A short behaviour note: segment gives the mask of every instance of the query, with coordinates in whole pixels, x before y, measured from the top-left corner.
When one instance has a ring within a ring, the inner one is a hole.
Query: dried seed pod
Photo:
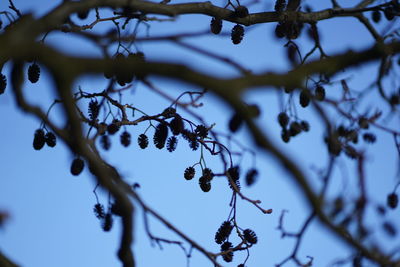
[[[56,136],[51,132],[47,132],[45,136],[45,140],[46,144],[50,147],[55,147],[56,145]]]
[[[282,129],[281,133],[281,137],[282,141],[285,141],[283,142],[288,143],[290,140],[291,136],[290,131],[286,129]]]
[[[358,121],[358,126],[359,124],[360,128],[364,129],[368,129],[369,127],[369,123],[368,119],[364,117],[360,117]]]
[[[129,132],[125,131],[120,135],[120,141],[121,143],[124,147],[128,147],[130,145],[131,141],[131,136]]]
[[[243,231],[243,236],[248,243],[252,244],[256,244],[258,240],[257,236],[254,231],[250,229],[247,229]]]
[[[395,209],[398,205],[398,195],[396,193],[392,193],[387,196],[387,206],[391,208],[391,209]]]
[[[210,24],[210,28],[212,33],[215,34],[219,34],[221,32],[222,28],[222,20],[218,18],[213,17]]]
[[[234,133],[235,132],[239,129],[243,122],[243,118],[237,113],[235,113],[231,118],[229,122],[229,127],[230,131]]]
[[[280,125],[282,128],[286,128],[287,124],[288,126],[289,120],[289,116],[285,113],[287,112],[280,112],[278,115],[278,121]]]
[[[83,160],[79,158],[75,158],[72,163],[70,169],[70,171],[72,175],[77,176],[83,171],[84,167],[84,162]]]
[[[168,135],[168,128],[166,124],[162,122],[160,123],[159,123],[157,127],[153,137],[153,141],[155,145],[158,149],[162,149],[165,145]]]
[[[248,11],[247,7],[243,6],[239,5],[241,6],[236,7],[234,12],[234,16],[239,18],[243,18],[249,15],[249,11]]]
[[[92,99],[89,103],[88,107],[88,111],[89,117],[91,121],[95,121],[98,117],[100,110],[100,106],[97,101],[97,99]]]
[[[30,65],[28,69],[28,78],[31,83],[35,83],[39,80],[40,76],[40,66],[35,63],[34,63]]]
[[[303,89],[300,94],[299,99],[300,105],[304,108],[308,106],[310,102],[311,98],[311,94],[310,94],[309,90],[305,89]]]
[[[326,95],[324,87],[320,86],[322,85],[317,85],[315,89],[315,91],[314,95],[315,99],[319,101],[323,101],[325,99],[325,95]]]
[[[6,76],[0,73],[0,95],[3,94],[6,88],[7,84],[7,80]]]
[[[90,10],[86,10],[84,11],[79,11],[77,14],[78,18],[82,20],[86,19],[88,17],[89,11]]]
[[[222,244],[229,236],[230,235],[233,228],[233,225],[229,222],[231,221],[224,221],[221,225],[217,231],[215,235],[215,242],[218,244]]]
[[[190,180],[194,178],[195,174],[195,170],[194,168],[190,166],[191,167],[187,167],[184,172],[184,177],[186,180]]]
[[[94,215],[95,213],[96,218],[101,219],[103,219],[105,217],[104,206],[102,204],[98,203],[94,205],[93,209]]]
[[[203,125],[198,125],[195,130],[196,131],[194,131],[196,135],[203,139],[207,137],[208,133],[208,129]]]
[[[104,135],[100,137],[100,143],[103,149],[107,151],[108,150],[109,150],[111,146],[111,142],[109,137],[108,135]]]
[[[201,176],[199,179],[199,183],[200,187],[203,192],[209,192],[211,189],[211,185],[210,181],[209,181],[205,178],[203,177],[205,176]]]
[[[279,22],[276,27],[275,30],[275,36],[280,39],[281,38],[285,37],[285,33],[286,29],[285,28],[285,24],[280,22]]]
[[[102,227],[103,231],[107,232],[111,230],[113,224],[113,220],[112,215],[109,211],[105,216],[102,222]]]
[[[172,152],[176,150],[178,140],[177,139],[175,136],[172,136],[168,138],[167,143],[167,150],[170,152]]]
[[[43,129],[38,129],[35,131],[33,143],[33,147],[35,150],[39,150],[42,149],[46,141],[45,139],[45,135]]]
[[[175,119],[172,119],[169,125],[172,133],[175,135],[179,135],[183,130],[184,128],[184,124],[182,119],[180,115],[178,114],[176,114],[174,118]]]
[[[120,127],[121,126],[117,124],[119,124],[119,120],[115,119],[107,126],[107,131],[110,135],[114,135],[115,133],[119,131]]]
[[[389,6],[384,9],[384,14],[386,18],[386,19],[390,21],[394,19],[395,15],[395,11],[394,11],[393,7]]]
[[[234,45],[235,44],[239,44],[242,40],[244,36],[244,27],[238,24],[234,26],[231,32],[231,39]]]
[[[375,23],[379,23],[381,19],[381,12],[378,10],[374,10],[372,13],[372,19]]]
[[[247,186],[251,186],[252,185],[256,182],[258,175],[258,171],[256,169],[252,168],[253,169],[249,169],[247,173],[246,172],[245,181]]]
[[[286,1],[284,0],[276,0],[274,8],[277,13],[279,13],[283,12],[286,6]]]
[[[300,122],[301,126],[303,131],[308,132],[310,129],[310,124],[306,121],[304,120]]]
[[[138,138],[138,143],[141,149],[143,149],[147,148],[148,144],[149,144],[148,139],[148,137],[144,134],[140,134]]]
[[[214,174],[210,168],[204,168],[202,172],[202,176],[205,180],[210,182],[213,179],[214,175]]]
[[[302,127],[301,124],[295,121],[290,124],[289,131],[291,136],[293,137],[297,135],[302,131]]]
[[[225,242],[221,245],[221,252],[224,252],[229,250],[233,247],[231,242],[227,242],[229,241]],[[227,262],[231,262],[233,259],[233,253],[231,250],[230,252],[223,254],[222,253],[223,260]]]
[[[364,133],[363,136],[364,141],[368,143],[372,143],[371,144],[376,142],[376,135],[372,133]]]

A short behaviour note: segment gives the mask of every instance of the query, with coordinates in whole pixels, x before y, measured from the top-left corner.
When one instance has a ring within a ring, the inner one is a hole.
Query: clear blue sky
[[[40,151],[33,151],[32,144],[34,131],[40,126],[40,121],[18,110],[8,87],[6,93],[0,96],[1,150],[0,211],[7,211],[11,217],[0,231],[0,250],[22,266],[36,267],[59,266],[120,266],[116,253],[119,242],[120,229],[118,217],[111,232],[104,233],[91,210],[96,201],[92,191],[96,183],[87,169],[79,177],[73,177],[69,172],[72,155],[60,141],[55,148],[46,147]],[[182,139],[176,152],[159,151],[153,145],[142,151],[136,144],[136,137],[145,130],[147,124],[128,128],[133,138],[130,148],[121,147],[117,136],[113,137],[111,151],[104,153],[104,158],[119,168],[125,180],[141,184],[139,192],[148,204],[199,243],[211,251],[218,251],[219,247],[214,241],[215,232],[228,215],[231,194],[225,179],[216,179],[210,193],[205,194],[199,189],[197,180],[187,181],[183,179],[183,169],[199,160],[199,152],[190,152]],[[246,266],[272,266],[282,260],[291,252],[294,239],[282,239],[276,229],[281,211],[287,210],[285,226],[289,230],[297,231],[309,213],[298,191],[286,172],[277,166],[275,160],[265,153],[256,150],[260,179],[254,187],[242,189],[249,198],[262,200],[262,207],[274,209],[272,215],[265,215],[246,202],[238,201],[238,215],[240,227],[253,229],[259,237],[259,243],[250,250],[251,256]],[[287,66],[282,40],[275,39],[273,32],[275,24],[248,26],[243,42],[235,47],[229,37],[207,36],[185,41],[233,59],[256,72],[267,70],[284,70]],[[276,116],[280,110],[276,93],[271,87],[245,96],[251,102],[258,103],[263,111],[258,123],[302,166],[304,171],[313,175],[316,186],[318,179],[312,169],[326,167],[327,159],[322,138],[322,130],[311,109],[304,110],[298,109],[299,116],[311,121],[311,132],[295,138],[289,145],[281,143]],[[384,203],[386,195],[395,183],[397,156],[390,136],[374,129],[379,141],[367,149],[367,189],[374,193],[373,203]],[[343,51],[349,48],[356,49],[368,47],[374,41],[355,19],[342,18],[319,23],[322,44],[327,54]],[[141,43],[137,45],[150,60],[186,63],[198,70],[222,76],[238,75],[229,67],[166,42],[160,43]],[[151,245],[143,229],[142,211],[137,207],[135,221],[135,239],[133,250],[139,267],[164,266],[186,266],[186,259],[181,249],[173,245],[163,245],[163,250]],[[314,221],[302,243],[299,255],[304,262],[307,256],[313,256],[315,266],[329,266],[333,261],[350,253],[347,247]],[[186,15],[173,22],[150,22],[150,36],[207,29],[210,18],[199,15]],[[122,99],[151,114],[160,112],[171,103],[138,85],[134,90]],[[226,121],[232,113],[223,103],[210,95],[203,100],[204,106],[197,110],[210,124],[216,123],[215,130],[227,133]],[[53,100],[54,96],[49,78],[43,69],[40,81],[36,84],[26,83],[24,89],[30,100],[46,110]],[[64,35],[51,33],[45,41],[68,53],[95,56],[100,53],[90,45]],[[335,188],[329,193],[333,196],[343,191],[351,196],[351,182],[341,175],[343,169],[350,178],[355,175],[354,164],[342,156],[334,172]],[[375,70],[370,64],[355,72],[344,73],[340,78],[349,77],[350,88],[364,89],[369,83]],[[24,12],[31,11],[38,15],[44,14],[59,2],[50,0],[30,1],[15,0],[15,5]],[[172,96],[177,96],[181,91],[195,88],[161,79],[154,79],[157,86]],[[106,85],[103,80],[92,77],[84,77],[75,84],[86,91],[101,91]],[[180,239],[151,218],[150,225],[154,235],[175,240]],[[206,258],[195,251],[191,259],[191,267],[213,266]],[[377,106],[386,111],[386,107],[372,93],[364,107]],[[381,240],[389,247],[400,240],[386,239],[379,227],[374,237]],[[205,155],[207,165],[220,171],[221,167],[217,158]],[[263,5],[266,10],[272,10],[272,0],[267,3],[250,6],[250,12],[260,12]],[[235,137],[246,145],[253,147],[246,131],[242,130]],[[328,7],[331,1],[304,1],[317,9]],[[225,266],[236,266],[245,259],[247,253],[236,253],[233,262]],[[304,51],[312,45],[304,35],[298,42]],[[60,107],[56,106],[50,116],[60,123]],[[392,222],[400,223],[398,210],[387,216]],[[243,171],[251,166],[251,156],[246,156],[243,161]],[[338,84],[328,88],[328,94],[335,96]],[[224,32],[229,32],[233,24],[224,22]],[[0,1],[0,11],[7,9],[7,1]],[[107,195],[100,191],[101,202],[106,205]],[[103,23],[98,30],[111,28],[111,23]],[[399,121],[391,120],[387,125],[395,128]],[[141,26],[139,32],[141,36],[146,35],[146,28]],[[371,226],[382,222],[371,217]],[[350,6],[358,1],[341,1]],[[218,5],[223,6],[224,1],[214,1]],[[8,74],[9,64],[2,71]],[[82,23],[74,16],[73,21]]]

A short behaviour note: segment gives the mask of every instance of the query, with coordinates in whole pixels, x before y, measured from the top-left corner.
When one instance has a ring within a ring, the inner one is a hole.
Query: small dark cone
[[[291,135],[289,130],[283,129],[282,128],[281,134],[281,138],[283,142],[288,143],[290,141]]]
[[[311,97],[310,93],[307,89],[303,89],[300,94],[299,99],[300,105],[304,108],[308,106],[310,102]]]
[[[129,132],[125,131],[120,135],[120,140],[121,144],[125,147],[128,147],[131,143],[131,136]]]
[[[300,122],[300,124],[302,128],[303,131],[308,132],[310,129],[310,124],[306,121],[304,120]]]
[[[147,148],[148,144],[149,144],[148,139],[148,137],[144,134],[140,134],[138,138],[138,143],[141,149],[143,149]]]
[[[104,135],[100,137],[100,143],[103,149],[107,151],[111,148],[111,143],[110,139],[108,135]]]
[[[195,134],[202,139],[206,138],[208,134],[208,129],[203,125],[198,125],[195,130]]]
[[[258,172],[257,170],[253,168],[253,169],[248,170],[247,174],[246,172],[245,181],[247,186],[249,186],[253,185],[256,181],[258,177]]]
[[[244,36],[244,27],[238,24],[234,26],[231,32],[231,39],[233,44],[239,44],[242,40]]]
[[[390,21],[394,19],[395,15],[395,11],[394,11],[393,7],[389,6],[390,7],[386,7],[384,10],[384,14],[386,18],[386,19]]]
[[[55,147],[56,145],[56,136],[51,132],[47,132],[45,136],[45,140],[46,144],[50,147]]]
[[[234,16],[239,18],[243,18],[249,15],[249,11],[248,11],[247,7],[243,6],[239,6],[237,7],[236,7],[234,12]]]
[[[372,13],[372,19],[375,23],[379,23],[381,19],[381,12],[378,10],[374,10]]]
[[[194,178],[195,174],[195,171],[194,167],[189,166],[191,167],[187,167],[184,172],[184,177],[186,180],[190,180]]]
[[[286,1],[284,0],[276,0],[274,8],[277,13],[279,13],[283,12],[286,6]]]
[[[203,177],[205,176],[203,176],[199,178],[199,183],[200,187],[203,192],[209,192],[211,189],[211,185],[210,181],[209,181],[205,178]]]
[[[176,115],[176,109],[172,107],[169,107],[165,109],[162,113],[162,115],[166,118],[170,118]]]
[[[280,112],[278,115],[278,121],[280,125],[282,128],[286,128],[287,124],[288,126],[289,121],[289,117],[286,112]]]
[[[176,150],[178,140],[177,139],[175,136],[172,136],[168,138],[167,143],[167,150],[170,152],[172,152]]]
[[[42,129],[38,129],[35,131],[33,143],[33,147],[35,150],[39,150],[42,149],[45,144],[46,141],[44,131]]]
[[[229,127],[230,131],[234,133],[235,132],[239,129],[243,122],[243,118],[237,113],[235,113],[231,118],[229,122]]]
[[[284,24],[279,22],[276,27],[275,30],[275,36],[280,39],[285,37],[285,26]]]
[[[371,144],[376,142],[376,136],[372,133],[364,133],[363,136],[364,141]]]
[[[111,124],[110,123],[107,127],[107,131],[110,135],[114,135],[115,133],[119,131],[120,127],[120,125],[118,125],[119,121],[120,120],[114,119]]]
[[[221,225],[217,231],[215,235],[215,242],[218,244],[222,244],[229,236],[230,235],[233,228],[233,225],[229,222],[231,221],[224,221]]]
[[[321,85],[317,85],[319,86],[316,86],[315,90],[315,94],[314,95],[315,99],[319,101],[323,101],[325,99],[325,95],[326,95],[324,87],[321,86]]]
[[[189,147],[194,151],[196,151],[199,147],[199,142],[195,139],[191,140],[189,142]]]
[[[96,99],[92,100],[89,103],[88,109],[89,117],[91,121],[95,121],[98,117],[100,111],[100,107]]]
[[[165,145],[168,135],[168,128],[166,124],[162,122],[160,123],[159,123],[157,127],[153,137],[153,141],[155,145],[158,149],[162,149]]]
[[[111,230],[113,223],[113,221],[112,214],[108,212],[105,216],[102,223],[102,227],[103,231],[107,232]]]
[[[221,32],[222,28],[222,20],[218,18],[213,17],[210,24],[210,28],[212,33],[215,34],[219,34]]]
[[[84,10],[86,11],[81,11],[77,13],[78,18],[82,20],[86,19],[88,17],[89,11],[90,10]]]
[[[210,168],[204,168],[202,172],[202,176],[205,180],[210,182],[213,179],[214,175],[214,174]]]
[[[398,205],[398,195],[396,193],[392,193],[387,196],[387,206],[391,208],[391,209],[395,209]]]
[[[79,158],[75,158],[72,163],[70,169],[70,171],[72,175],[77,176],[83,171],[84,167],[84,162],[83,160]]]
[[[40,75],[40,66],[35,63],[34,63],[30,65],[28,69],[28,78],[31,83],[35,83],[38,82]]]
[[[229,250],[233,247],[231,242],[227,242],[229,241],[225,242],[221,245],[221,252],[224,252]],[[223,260],[227,262],[231,262],[233,259],[233,253],[231,250],[230,252],[223,254],[222,253]]]
[[[184,124],[182,119],[180,115],[178,114],[176,114],[174,118],[175,119],[172,119],[169,125],[172,133],[175,135],[179,135],[183,130],[184,128]]]
[[[0,95],[4,93],[7,86],[7,80],[6,76],[0,73]]]
[[[250,229],[247,229],[243,231],[243,236],[248,243],[252,244],[256,244],[258,240],[257,236],[256,236],[255,232]]]
[[[292,122],[290,125],[289,129],[290,135],[294,137],[295,136],[299,134],[302,130],[302,127],[300,123],[296,122]]]
[[[360,117],[358,121],[358,126],[359,124],[360,128],[364,129],[368,129],[369,127],[369,123],[368,119],[364,117]]]
[[[104,208],[102,204],[98,203],[94,205],[93,209],[94,215],[95,213],[96,218],[101,219],[103,219],[105,216]]]
[[[391,223],[387,221],[382,224],[382,227],[386,234],[391,237],[395,237],[397,234],[397,230],[394,224]]]

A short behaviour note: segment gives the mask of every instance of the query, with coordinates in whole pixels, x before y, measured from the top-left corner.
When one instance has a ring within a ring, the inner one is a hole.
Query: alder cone
[[[0,95],[4,93],[5,90],[7,85],[7,81],[6,76],[0,73]]]
[[[40,75],[40,67],[35,63],[33,63],[33,64],[29,66],[28,71],[28,78],[31,83],[35,83],[38,82]]]
[[[238,24],[234,26],[231,33],[231,39],[233,43],[234,44],[239,44],[242,40],[244,36],[244,27]]]
[[[221,32],[222,28],[222,20],[218,18],[213,17],[210,24],[210,28],[212,33],[215,34],[219,34]]]
[[[44,132],[42,129],[38,129],[35,131],[33,143],[33,147],[35,150],[39,150],[42,149],[46,142],[46,140]]]
[[[70,171],[72,175],[77,176],[83,171],[84,166],[84,162],[83,160],[79,158],[75,158],[72,163],[71,166]]]

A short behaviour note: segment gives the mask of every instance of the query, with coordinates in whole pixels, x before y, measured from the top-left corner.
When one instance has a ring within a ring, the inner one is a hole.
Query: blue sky
[[[68,173],[73,156],[60,141],[55,148],[46,147],[40,151],[33,151],[32,144],[34,131],[40,126],[40,121],[18,110],[8,87],[6,93],[0,96],[0,122],[3,126],[0,141],[1,150],[0,211],[6,210],[11,216],[0,233],[0,250],[22,266],[121,266],[115,254],[118,249],[120,230],[118,217],[111,232],[105,233],[92,212],[96,200],[93,192],[95,181],[87,169],[77,178]],[[225,179],[219,178],[214,181],[212,190],[206,194],[201,191],[196,180],[188,181],[183,180],[183,169],[199,160],[199,152],[192,152],[181,139],[176,152],[170,153],[165,150],[160,151],[151,144],[147,150],[140,150],[135,140],[149,125],[140,125],[126,129],[132,134],[132,145],[128,148],[121,147],[117,136],[113,137],[111,151],[103,153],[104,158],[116,166],[127,181],[140,183],[139,193],[148,204],[191,237],[209,250],[216,252],[220,248],[214,241],[215,231],[228,216],[231,194]],[[252,199],[261,199],[263,207],[275,210],[271,215],[265,215],[247,202],[238,201],[238,219],[241,227],[253,229],[259,237],[259,243],[250,250],[251,256],[245,266],[272,266],[282,260],[291,252],[295,240],[288,238],[282,240],[276,228],[282,210],[287,210],[285,225],[288,230],[297,231],[309,213],[300,193],[286,171],[277,166],[276,161],[268,154],[255,149],[260,178],[255,187],[243,188],[243,192]],[[289,145],[281,143],[276,117],[280,110],[278,95],[274,88],[262,88],[245,96],[248,102],[259,104],[263,112],[257,122],[294,159],[310,174],[317,188],[318,179],[312,169],[326,167],[327,157],[323,144],[321,124],[314,115],[315,110],[298,108],[299,116],[310,121],[311,131],[292,140]],[[284,41],[273,37],[274,24],[247,26],[243,43],[237,46],[232,44],[229,37],[207,36],[184,41],[233,59],[256,72],[271,70],[284,71],[288,66],[283,48]],[[373,193],[373,202],[384,204],[387,193],[391,191],[396,181],[396,166],[398,160],[391,136],[373,128],[378,137],[377,143],[367,148],[367,189]],[[322,44],[327,54],[371,46],[373,40],[355,19],[342,18],[319,23]],[[176,46],[172,43],[139,43],[138,47],[149,60],[185,63],[198,70],[225,77],[239,74],[232,68]],[[133,247],[138,266],[186,266],[186,259],[181,249],[173,245],[163,245],[163,250],[151,245],[143,227],[142,211],[137,207],[135,218],[135,241]],[[352,252],[314,220],[304,239],[298,255],[304,262],[308,255],[314,257],[315,266],[329,266],[336,259],[347,256]],[[170,33],[206,30],[211,19],[201,15],[188,15],[171,22],[152,22],[149,33],[156,36]],[[227,132],[227,121],[233,112],[221,101],[210,95],[201,100],[205,105],[195,111],[202,115],[210,125],[214,123],[216,132]],[[139,84],[122,99],[127,103],[131,103],[151,114],[160,112],[171,103]],[[42,76],[37,84],[26,83],[24,89],[29,100],[46,110],[54,99],[53,86],[46,71],[42,69]],[[341,192],[351,196],[355,173],[354,163],[341,156],[334,172],[334,188],[328,193],[334,197]],[[45,41],[67,53],[95,56],[100,54],[92,46],[79,40],[51,33]],[[344,72],[339,78],[349,78],[349,87],[361,90],[371,82],[377,66],[370,64],[354,72]],[[196,90],[192,86],[156,77],[153,83],[173,97],[185,90]],[[41,16],[57,3],[43,0],[31,2],[16,0],[15,5],[23,11],[30,10]],[[91,92],[104,89],[107,83],[97,77],[82,77],[74,86]],[[180,239],[151,217],[150,226],[154,235],[175,240]],[[212,266],[206,258],[194,250],[190,266]],[[387,112],[387,108],[372,92],[365,103],[365,110],[371,105]],[[390,248],[400,240],[386,238],[379,227],[373,236]],[[247,131],[243,129],[234,136],[246,146],[254,148]],[[206,165],[221,172],[221,164],[217,158],[205,155]],[[331,1],[305,1],[317,10],[329,6]],[[62,122],[60,106],[55,106],[50,115],[58,124]],[[245,259],[247,253],[236,253],[233,263],[223,265],[236,266]],[[328,95],[335,97],[340,87],[337,83],[327,87]],[[298,42],[303,50],[311,47],[310,41],[304,35]],[[400,224],[398,210],[387,214],[389,220]],[[242,161],[244,171],[252,166],[252,159],[248,154]],[[398,117],[384,123],[395,129],[399,124]],[[368,217],[372,226],[379,225],[381,218]],[[107,194],[99,190],[100,201],[106,205]],[[249,7],[251,12],[259,12],[262,4]],[[233,24],[224,22],[224,32],[229,32]],[[7,9],[7,1],[1,1],[0,10]],[[147,29],[141,26],[138,34],[144,35]],[[111,27],[110,23],[104,23],[99,29]],[[10,65],[6,65],[2,73],[8,73]],[[343,1],[350,6],[357,1]],[[216,5],[223,5],[223,1],[216,1]],[[272,2],[266,8],[272,10]],[[284,266],[295,266],[290,262]]]

